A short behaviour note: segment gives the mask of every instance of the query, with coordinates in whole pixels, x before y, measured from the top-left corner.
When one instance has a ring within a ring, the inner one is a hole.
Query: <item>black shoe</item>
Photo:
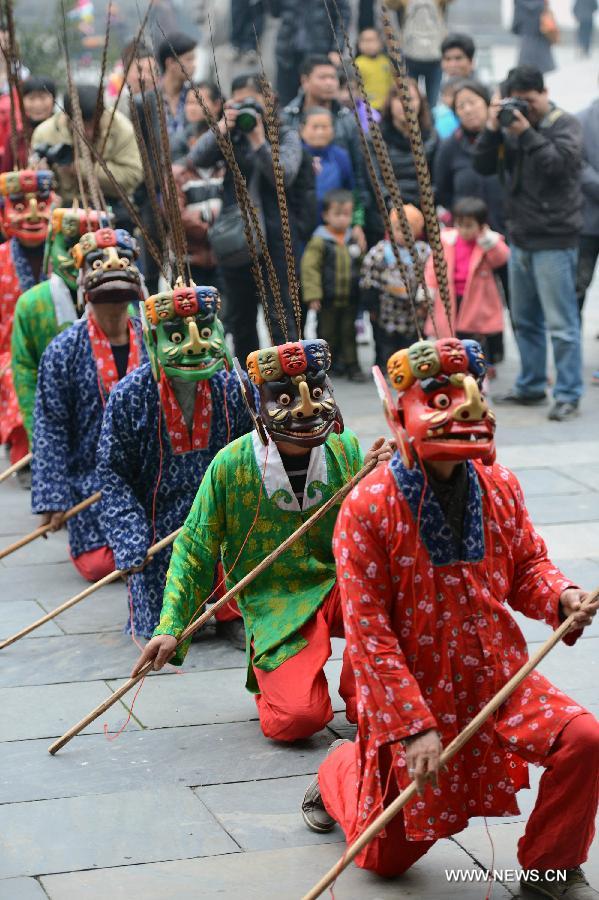
[[[492,399],[493,404],[500,405],[504,404],[506,405],[511,404],[525,406],[534,406],[544,404],[547,398],[545,393],[534,395],[523,395],[518,393],[513,389],[504,394],[495,396]]]
[[[31,478],[32,480],[31,466],[28,464],[21,469],[16,472],[17,479],[21,488],[25,490],[31,490]]]
[[[236,618],[232,620],[217,623],[217,635],[227,640],[237,649],[245,652],[246,648],[246,636],[244,622],[242,618]]]
[[[541,871],[531,870],[536,873],[534,880],[525,874],[522,880],[520,896],[524,898],[531,898],[545,897],[553,900],[598,900],[599,892],[590,886],[581,868],[577,867],[572,869],[562,870],[555,870],[550,874],[555,874],[565,872],[566,880],[559,880],[553,877],[549,878],[545,877]]]
[[[363,372],[357,367],[355,368],[347,370],[346,375],[349,381],[356,383],[365,383],[369,380],[367,375]]]
[[[565,421],[573,418],[579,414],[578,401],[573,402],[565,401],[556,401],[552,407],[548,415],[548,418],[553,421]]]

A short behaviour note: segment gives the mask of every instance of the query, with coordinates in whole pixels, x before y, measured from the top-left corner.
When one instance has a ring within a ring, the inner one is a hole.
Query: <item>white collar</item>
[[[49,278],[49,286],[59,329],[74,322],[77,318],[76,308],[72,298],[71,292],[65,282],[57,274],[52,273]]]
[[[328,484],[328,474],[324,444],[312,448],[309,463],[301,510],[298,500],[293,491],[276,443],[269,438],[268,451],[268,459],[266,459],[267,447],[263,445],[255,429],[252,435],[253,447],[257,465],[261,475],[264,470],[264,488],[269,499],[278,491],[286,492],[278,495],[275,501],[278,507],[283,510],[294,511],[304,511],[319,504],[322,499],[322,491],[315,489],[311,497],[309,487],[317,481],[323,484]]]

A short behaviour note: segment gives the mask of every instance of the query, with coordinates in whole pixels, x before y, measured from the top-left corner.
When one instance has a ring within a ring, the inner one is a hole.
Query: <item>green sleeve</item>
[[[322,238],[312,237],[306,247],[301,262],[301,273],[302,295],[303,301],[308,304],[317,301],[322,301],[323,297],[322,272],[325,248],[324,240]]]
[[[179,638],[195,614],[204,611],[203,604],[213,589],[215,570],[219,557],[220,548],[225,539],[226,517],[225,513],[226,491],[226,468],[220,452],[215,458],[206,472],[182,530],[175,542],[167,576],[160,621],[153,635],[168,634]],[[189,648],[190,641],[186,641],[178,649],[171,662],[181,665]]]
[[[31,446],[33,434],[33,419],[38,367],[41,356],[32,335],[28,334],[28,325],[31,321],[24,304],[19,300],[16,305],[12,331],[11,348],[11,363],[14,385],[20,410]]]

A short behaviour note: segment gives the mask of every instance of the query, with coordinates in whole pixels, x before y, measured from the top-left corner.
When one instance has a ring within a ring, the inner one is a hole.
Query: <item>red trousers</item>
[[[115,563],[112,550],[107,546],[103,546],[90,551],[85,552],[76,557],[71,556],[71,559],[78,572],[88,581],[93,583],[101,579],[115,570]]]
[[[571,869],[585,862],[595,831],[595,820],[599,799],[599,722],[588,712],[570,721],[561,732],[547,756],[528,759],[546,768],[540,783],[537,800],[518,845],[518,861],[525,869]],[[333,752],[320,766],[318,774],[320,790],[326,809],[341,826],[349,843],[359,836],[356,820],[358,790],[354,743],[345,743]],[[435,841],[408,841],[405,834],[403,816],[400,812],[387,827],[385,837],[376,837],[356,859],[357,865],[387,877],[399,876],[408,869],[434,845]],[[387,752],[388,759],[381,757],[381,780],[386,785],[390,756]],[[396,781],[392,778],[386,800],[390,803],[397,795]]]
[[[316,614],[299,631],[308,643],[301,651],[270,672],[254,668],[260,692],[256,698],[261,727],[265,736],[276,740],[289,742],[309,737],[321,730],[334,717],[324,667],[331,654],[330,637],[343,637],[344,633],[339,591],[335,585]],[[349,721],[356,722],[355,682],[348,655],[344,652],[339,692],[346,703],[346,714]]]
[[[29,446],[27,433],[24,426],[20,425],[12,430],[8,439],[9,449],[9,460],[11,465],[13,465],[21,460],[29,451]]]

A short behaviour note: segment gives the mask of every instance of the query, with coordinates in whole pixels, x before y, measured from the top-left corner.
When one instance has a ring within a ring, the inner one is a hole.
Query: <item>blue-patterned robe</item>
[[[250,431],[253,426],[236,376],[221,370],[210,378],[212,409],[210,439],[205,449],[176,454],[172,450],[165,418],[160,405],[158,388],[147,363],[127,376],[112,390],[106,409],[98,450],[98,472],[102,493],[102,526],[114,553],[117,567],[126,568],[142,564],[150,545],[183,525],[206,469],[218,451],[230,441]],[[133,612],[133,627],[136,636],[151,637],[160,617],[165,581],[171,554],[169,545],[142,572],[132,575],[129,580]],[[152,510],[155,495],[155,516]]]
[[[101,389],[87,328],[87,320],[83,319],[75,323],[54,338],[43,353],[38,374],[35,408],[32,471],[32,512],[39,513],[66,510],[100,489],[96,468],[96,450],[100,434],[106,395]],[[71,555],[76,558],[83,553],[107,545],[107,540],[100,523],[100,503],[96,503],[66,522]],[[148,356],[142,344],[140,321],[133,318],[142,364]]]

